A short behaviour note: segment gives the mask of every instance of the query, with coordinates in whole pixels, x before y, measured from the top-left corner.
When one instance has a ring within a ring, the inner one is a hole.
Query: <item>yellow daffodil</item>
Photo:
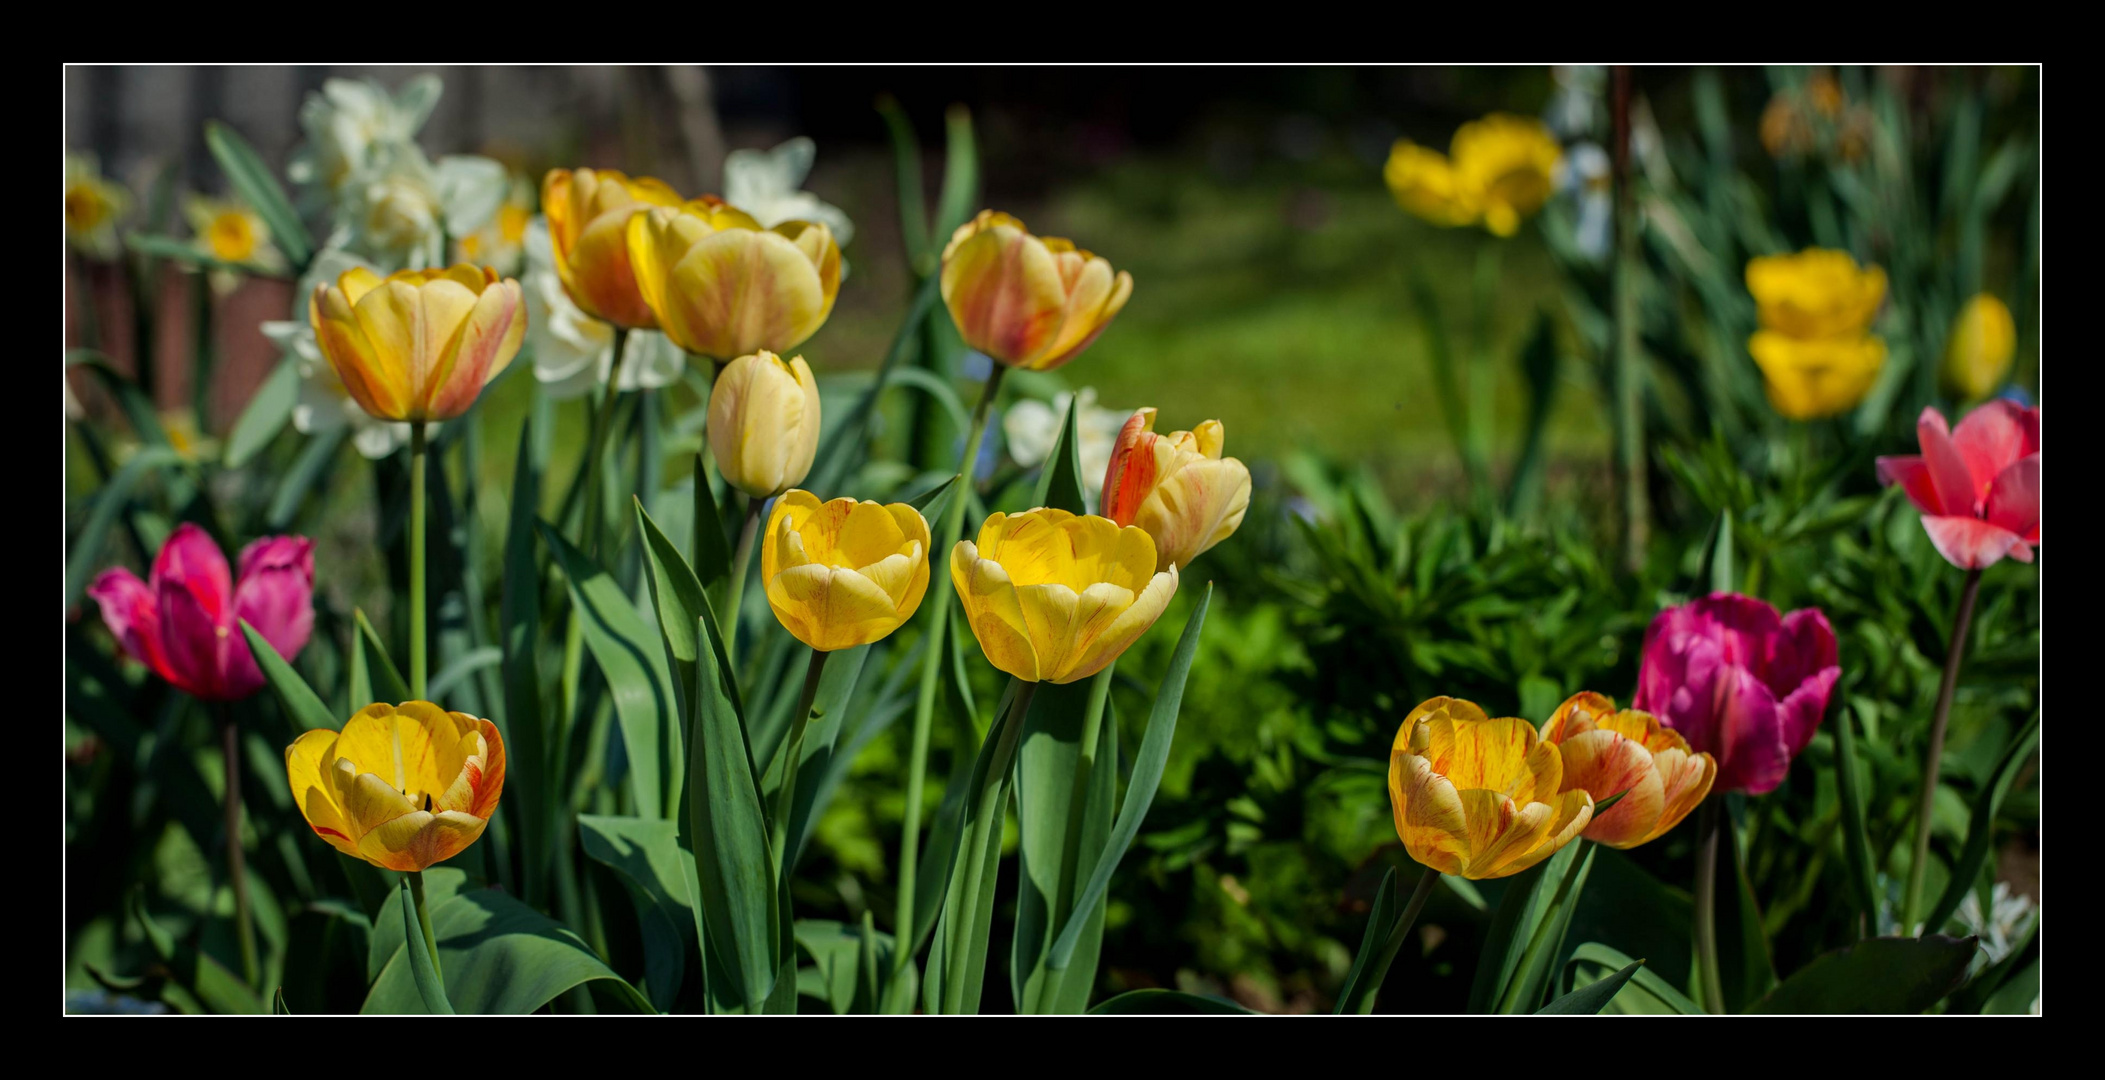
[[[2015,328],[2012,314],[2002,300],[1983,292],[1970,299],[1954,323],[1947,345],[1945,371],[1948,382],[1968,401],[1986,398],[2001,386],[2009,372],[2015,352]]]
[[[1006,366],[1041,371],[1056,368],[1083,352],[1125,305],[1132,291],[1131,275],[1065,239],[1030,235],[1023,223],[1007,214],[984,210],[956,230],[943,252],[940,279],[941,294],[965,343]]]
[[[1453,136],[1448,156],[1406,140],[1397,141],[1384,168],[1384,178],[1399,206],[1433,224],[1449,227],[1479,224],[1500,237],[1515,235],[1523,219],[1540,209],[1553,191],[1562,150],[1546,126],[1540,120],[1499,113],[1462,125]]]
[[[1448,227],[1469,225],[1477,220],[1478,212],[1473,200],[1466,196],[1451,161],[1445,155],[1407,140],[1397,140],[1384,167],[1384,179],[1394,198],[1403,209],[1433,224]]]
[[[1119,656],[1157,620],[1176,591],[1179,571],[1173,566],[1158,573],[1154,542],[1144,530],[1097,516],[1077,516],[1062,510],[1043,508],[1013,515],[995,513],[986,520],[976,541],[959,541],[953,549],[950,571],[971,627],[989,661],[999,670],[1028,682],[1067,683],[1092,676]]]
[[[1883,339],[1872,335],[1801,339],[1766,330],[1756,332],[1748,341],[1751,355],[1763,373],[1768,399],[1779,414],[1792,420],[1810,420],[1836,415],[1855,407],[1874,385],[1887,354]]]
[[[353,716],[340,732],[320,728],[304,732],[285,752],[285,763],[292,795],[313,831],[337,850],[382,868],[405,872],[420,871],[462,852],[480,836],[499,803],[505,776],[505,751],[499,731],[491,721],[441,709],[430,702],[412,701],[396,706],[374,703]]]
[[[764,351],[734,360],[717,376],[709,402],[708,439],[724,480],[755,499],[770,499],[804,480],[813,463],[821,426],[820,397],[812,372],[801,356],[786,362],[772,353]]]
[[[713,198],[661,209],[631,216],[627,227],[628,249],[639,291],[665,335],[688,352],[721,362],[765,350],[783,353],[809,339],[829,317],[840,286],[841,255],[830,228],[819,222],[789,221],[766,229],[745,212]]]
[[[930,528],[918,511],[903,502],[887,505],[844,498],[822,503],[809,492],[794,489],[781,496],[770,515],[762,549],[762,575],[770,607],[790,634],[816,651],[827,652],[873,643],[891,633],[913,616],[924,596],[929,580]]]
[[[223,263],[239,265],[267,273],[281,272],[287,268],[287,262],[271,242],[270,230],[263,218],[238,199],[219,200],[193,195],[185,204],[185,214],[195,237],[194,243],[199,252]],[[224,268],[214,268],[209,279],[219,293],[229,293],[241,281],[238,275]]]
[[[1592,818],[1593,800],[1584,790],[1561,791],[1562,758],[1557,746],[1540,740],[1533,725],[1516,718],[1490,719],[1474,702],[1437,696],[1419,705],[1406,718],[1393,741],[1389,771],[1389,786],[1396,829],[1410,856],[1435,871],[1475,879],[1503,878],[1537,864],[1580,835]]]
[[[376,419],[411,422],[452,419],[461,415],[519,351],[527,324],[521,288],[515,280],[501,279],[493,270],[462,264],[444,269],[404,270],[382,278],[364,267],[345,271],[334,285],[317,285],[308,309],[319,346],[354,401]]]
[[[518,273],[524,258],[528,229],[534,215],[535,193],[531,183],[522,177],[514,177],[505,198],[487,224],[477,231],[460,237],[455,241],[455,260],[490,266],[505,274]]]
[[[1887,275],[1879,266],[1861,267],[1846,251],[1810,248],[1794,254],[1756,257],[1746,267],[1746,284],[1755,301],[1762,327],[1801,339],[1863,333],[1869,329],[1886,295]]]
[[[1152,432],[1157,410],[1151,407],[1138,409],[1122,428],[1105,475],[1102,500],[1104,514],[1121,526],[1132,525],[1147,531],[1157,547],[1157,570],[1188,566],[1190,561],[1234,533],[1247,513],[1251,494],[1250,471],[1236,458],[1223,458],[1224,428],[1220,420],[1206,420],[1194,431],[1178,431],[1165,436]]]
[[[632,267],[627,238],[628,219],[651,206],[678,206],[682,199],[665,183],[649,177],[630,178],[617,171],[584,169],[550,171],[543,180],[542,201],[559,278],[574,303],[590,316],[628,328],[654,328],[658,325],[641,293]]]
[[[1623,796],[1605,810],[1595,814],[1582,834],[1588,839],[1617,848],[1631,848],[1652,841],[1673,828],[1708,795],[1717,774],[1717,764],[1709,753],[1694,753],[1684,737],[1647,712],[1616,709],[1611,698],[1584,691],[1567,700],[1543,727],[1540,737],[1560,750],[1562,763],[1561,791],[1585,791],[1597,804],[1617,795]]]
[[[72,154],[65,157],[64,196],[65,231],[68,242],[80,253],[104,260],[115,258],[120,249],[116,225],[129,211],[132,201],[128,189],[101,176],[96,158],[90,154]]]

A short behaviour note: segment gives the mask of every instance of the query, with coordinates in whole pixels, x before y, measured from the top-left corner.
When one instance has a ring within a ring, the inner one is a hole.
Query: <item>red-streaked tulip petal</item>
[[[2015,552],[2024,543],[2018,534],[1993,523],[1971,516],[1923,516],[1922,521],[1925,529],[1939,553],[1955,566],[1964,569],[1984,568]],[[2028,547],[2019,561],[2030,561]]]
[[[1654,766],[1653,754],[1638,741],[1611,730],[1590,730],[1559,742],[1563,758],[1562,790],[1585,790],[1598,803],[1620,794],[1624,796],[1606,810],[1597,812],[1585,832],[1587,838],[1613,847],[1630,848],[1649,839],[1666,803],[1664,782]]]
[[[1926,407],[1918,421],[1917,430],[1924,461],[1938,499],[1939,512],[1949,515],[1973,514],[1981,493],[1975,483],[1971,470],[1948,430],[1945,419],[1932,407]]]
[[[1877,476],[1881,485],[1889,486],[1898,484],[1915,507],[1923,513],[1936,514],[1943,512],[1942,504],[1930,476],[1927,464],[1921,456],[1881,456],[1876,459]]]

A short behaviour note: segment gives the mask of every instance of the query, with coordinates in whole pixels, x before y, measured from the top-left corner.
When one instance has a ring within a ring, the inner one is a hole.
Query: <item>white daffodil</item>
[[[465,236],[479,231],[496,216],[509,188],[509,176],[499,161],[472,155],[446,156],[433,165],[413,142],[377,143],[369,149],[366,167],[356,171],[344,186],[331,243],[364,256],[385,270],[439,265],[445,260],[445,235]]]
[[[292,418],[296,430],[309,435],[350,427],[353,445],[368,459],[382,459],[409,442],[411,424],[375,420],[350,398],[334,368],[321,353],[308,315],[307,306],[317,284],[336,281],[342,273],[359,266],[374,269],[368,262],[334,247],[318,253],[295,294],[293,319],[261,323],[260,330],[298,363],[301,383]],[[427,424],[427,430],[436,432],[438,424]]]
[[[1572,199],[1577,213],[1573,228],[1575,246],[1590,260],[1598,262],[1607,259],[1613,240],[1612,168],[1608,153],[1595,143],[1583,142],[1569,147],[1559,162],[1556,178],[1558,191]]]
[[[443,91],[438,77],[426,73],[409,80],[393,94],[373,80],[329,79],[319,92],[310,93],[301,106],[299,117],[306,139],[290,161],[287,174],[297,183],[336,191],[366,167],[370,150],[378,144],[411,142],[425,123]]]
[[[522,283],[528,311],[527,338],[536,376],[551,399],[562,400],[582,396],[605,384],[612,366],[614,330],[611,324],[589,317],[571,301],[554,268],[552,247],[544,217],[536,217],[526,227],[524,244],[527,267]],[[678,381],[684,368],[684,354],[661,333],[641,330],[629,333],[619,383],[623,391],[659,389]]]
[[[508,192],[489,221],[477,231],[457,236],[454,241],[453,261],[488,266],[507,276],[516,275],[521,271],[527,227],[534,216],[536,193],[533,184],[522,176],[511,176]]]
[[[1600,66],[1553,66],[1550,70],[1556,88],[1544,113],[1544,121],[1560,139],[1569,140],[1595,137],[1602,110],[1603,92],[1607,77],[1607,69]]]
[[[1056,447],[1067,410],[1077,395],[1063,390],[1049,403],[1033,399],[1018,401],[1007,410],[1001,423],[1009,456],[1026,469],[1046,462]],[[1098,497],[1120,431],[1131,411],[1097,407],[1094,387],[1081,389],[1077,423],[1079,467],[1086,495],[1093,501]]]
[[[725,159],[723,198],[769,228],[792,219],[825,223],[838,244],[845,247],[853,236],[853,224],[844,211],[801,189],[815,159],[816,145],[808,136],[791,139],[768,151],[745,149],[731,152]]]
[[[1984,914],[1976,892],[1969,890],[1961,901],[1955,916],[1979,941],[1980,956],[1976,957],[1976,967],[1986,967],[2002,961],[2020,943],[2039,914],[2027,895],[2013,891],[2007,882],[1998,881],[1993,886],[1989,911]]]

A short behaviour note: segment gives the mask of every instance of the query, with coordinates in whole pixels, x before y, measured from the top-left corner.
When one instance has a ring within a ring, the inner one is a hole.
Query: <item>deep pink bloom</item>
[[[1977,569],[1991,565],[2007,555],[2022,562],[2032,561],[2032,548],[2040,543],[2040,412],[1999,398],[1979,406],[1965,416],[1954,431],[1934,408],[1925,408],[1916,426],[1922,455],[1878,457],[1877,472],[1882,485],[1899,484],[1922,514],[1924,527],[1939,552],[1958,568]]]
[[[1633,708],[1650,712],[1684,736],[1695,751],[1712,753],[1719,767],[1713,789],[1767,793],[1783,781],[1793,758],[1803,750],[1820,723],[1839,674],[1837,641],[1825,616],[1818,609],[1802,609],[1781,617],[1772,605],[1737,593],[1717,593],[1659,613],[1648,628]]]
[[[239,627],[244,619],[288,661],[303,648],[312,633],[312,541],[298,536],[267,537],[252,542],[240,553],[238,581],[216,543],[197,525],[185,523],[177,527],[158,554],[147,582],[123,567],[103,571],[88,591],[125,651],[179,689],[206,701],[230,701],[250,696],[263,685],[263,677]]]

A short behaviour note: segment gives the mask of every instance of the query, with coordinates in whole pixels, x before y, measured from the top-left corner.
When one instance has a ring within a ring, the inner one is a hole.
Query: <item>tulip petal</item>
[[[262,538],[246,546],[239,557],[240,575],[234,600],[236,618],[248,622],[286,660],[296,658],[310,638],[314,616],[312,601],[313,562],[311,541],[303,537],[282,536]],[[244,644],[231,656],[231,664],[246,673],[257,665]],[[260,686],[260,670],[253,673]]]
[[[1002,224],[981,229],[945,253],[939,287],[965,343],[1006,364],[1025,364],[1037,357],[1059,331],[1067,299],[1055,258],[1044,242],[1012,225]]]
[[[152,589],[128,569],[114,568],[101,573],[87,590],[87,595],[96,601],[106,624],[126,653],[142,663],[163,679],[172,681],[161,639],[161,630],[157,604]]]
[[[1430,722],[1430,742],[1424,753],[1434,769],[1454,782],[1459,789],[1482,789],[1522,798],[1533,792],[1535,774],[1529,768],[1529,758],[1539,739],[1533,726],[1518,718],[1501,718],[1459,723],[1445,715],[1437,715]]]
[[[1888,486],[1898,484],[1915,507],[1923,513],[1934,514],[1942,513],[1942,502],[1936,491],[1926,463],[1921,456],[1881,456],[1876,459],[1877,476],[1881,485]]]
[[[1997,475],[1988,495],[1984,516],[1987,521],[2015,534],[2028,545],[2038,543],[2040,533],[2041,473],[2041,455],[2036,451],[2020,458]]]
[[[1659,818],[1644,842],[1648,842],[1672,829],[1697,807],[1712,789],[1717,773],[1716,761],[1711,755],[1692,753],[1684,748],[1670,748],[1654,752],[1654,766],[1664,785],[1663,807]]]
[[[289,785],[296,804],[314,832],[338,850],[356,857],[357,850],[350,837],[351,827],[330,796],[331,786],[323,781],[321,764],[338,734],[322,727],[302,733],[285,751],[285,761]]]
[[[161,625],[160,634],[169,670],[169,681],[183,691],[206,701],[225,701],[243,697],[260,687],[260,673],[256,682],[230,685],[226,668],[231,630],[206,609],[199,596],[172,579],[159,581],[156,600]]]
[[[1988,521],[1970,516],[1924,516],[1921,521],[1933,544],[1941,555],[1956,567],[1963,569],[1979,569],[1992,565],[2008,554],[2028,562],[2031,554],[2017,533]]]
[[[1117,436],[1104,481],[1100,499],[1103,515],[1122,526],[1135,525],[1134,517],[1142,503],[1153,490],[1158,477],[1157,460],[1151,448],[1157,437],[1151,431],[1158,411],[1150,406],[1139,409],[1125,422]]]
[[[1624,796],[1611,807],[1596,814],[1585,832],[1586,838],[1617,848],[1631,848],[1649,839],[1665,807],[1665,786],[1651,753],[1641,742],[1616,731],[1597,729],[1569,738],[1558,744],[1562,754],[1562,790],[1583,790],[1593,797],[1597,804],[1619,794]]]
[[[1583,833],[1590,823],[1594,807],[1592,798],[1580,789],[1550,796],[1551,822],[1545,836],[1530,850],[1517,852],[1510,860],[1478,876],[1485,877],[1502,877],[1520,873],[1548,858]]]
[[[1983,404],[1965,415],[1952,432],[1952,441],[1972,476],[1975,499],[1985,499],[1993,482],[2002,471],[2028,453],[2023,418],[2027,410],[2011,402],[1998,399]]]
[[[1467,843],[1471,854],[1462,875],[1472,879],[1499,878],[1515,871],[1508,868],[1540,847],[1548,838],[1556,817],[1556,808],[1545,802],[1518,802],[1500,792],[1463,788],[1459,792],[1467,825]]]
[[[1944,417],[1932,407],[1926,407],[1918,421],[1917,429],[1924,460],[1937,496],[1941,513],[1947,515],[1972,515],[1983,492],[1977,489],[1970,467],[1949,433]]]
[[[1461,875],[1471,854],[1469,820],[1460,792],[1450,780],[1438,774],[1424,757],[1401,749],[1392,751],[1389,780],[1395,826],[1406,849],[1416,861],[1440,873]]]
[[[1778,704],[1771,690],[1743,666],[1728,664],[1718,667],[1709,683],[1714,744],[1720,747],[1720,780],[1726,790],[1744,790],[1751,794],[1765,794],[1780,784],[1787,774],[1791,757],[1778,716]],[[1684,729],[1692,747],[1703,748],[1705,744]]]
[[[966,611],[970,627],[990,663],[1003,672],[1027,681],[1040,681],[1040,666],[1014,586],[1002,564],[980,557],[978,547],[968,541],[959,541],[952,550],[951,570],[955,588]]]
[[[157,555],[149,580],[157,591],[163,584],[172,584],[193,595],[211,620],[218,621],[226,614],[233,591],[233,581],[230,567],[217,543],[199,526],[191,522],[184,522],[176,527]]]
[[[475,402],[485,385],[501,373],[519,351],[526,325],[522,291],[516,281],[490,283],[468,308],[450,340],[434,374],[435,382],[427,391],[430,396],[427,418],[444,420],[460,416]],[[428,294],[439,286],[426,286],[428,308],[434,301]]]
[[[1094,675],[1119,656],[1152,627],[1166,609],[1179,584],[1179,573],[1173,568],[1165,572],[1155,574],[1127,606],[1083,647],[1065,675],[1053,681],[1070,682]]]

